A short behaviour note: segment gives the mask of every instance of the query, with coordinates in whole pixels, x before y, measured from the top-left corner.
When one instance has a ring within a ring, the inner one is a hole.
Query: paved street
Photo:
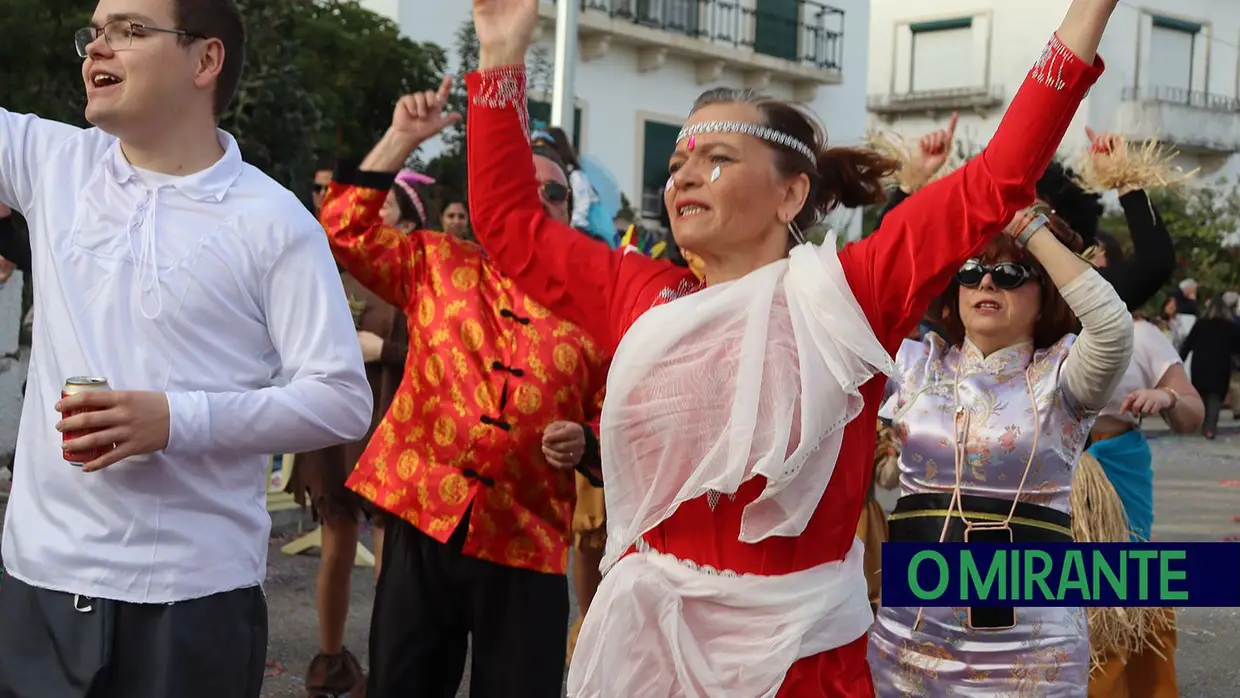
[[[1214,442],[1159,434],[1153,440],[1157,473],[1155,538],[1160,540],[1217,541],[1240,534],[1240,486],[1221,484],[1240,480],[1240,435],[1234,427]],[[305,696],[300,676],[318,644],[313,599],[316,559],[311,555],[290,558],[277,552],[284,539],[272,542],[268,581],[271,617],[271,636],[268,655],[271,665],[263,696],[271,698]],[[1177,657],[1182,697],[1187,698],[1222,698],[1235,695],[1240,679],[1240,609],[1186,609],[1180,615],[1181,629]],[[367,622],[372,598],[372,571],[358,568],[354,574],[353,605],[346,642],[365,663]],[[468,696],[465,686],[459,696]]]

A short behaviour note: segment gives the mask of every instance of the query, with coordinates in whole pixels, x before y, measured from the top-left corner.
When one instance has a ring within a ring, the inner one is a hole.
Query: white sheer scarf
[[[876,337],[845,279],[832,232],[822,246],[806,244],[795,247],[788,258],[766,266],[736,281],[717,285],[649,310],[638,319],[621,341],[610,370],[601,424],[608,539],[603,568],[606,572],[639,537],[670,516],[681,503],[712,492],[732,496],[745,481],[759,474],[768,480],[764,491],[743,513],[740,541],[754,543],[771,536],[797,536],[803,531],[822,497],[835,468],[845,425],[863,409],[859,387],[880,371],[891,376],[895,365]]]

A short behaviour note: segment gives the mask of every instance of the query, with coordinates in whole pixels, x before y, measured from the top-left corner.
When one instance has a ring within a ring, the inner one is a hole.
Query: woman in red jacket
[[[832,239],[820,247],[800,243],[804,231],[837,205],[855,206],[882,196],[878,180],[889,163],[869,152],[826,147],[823,131],[799,107],[729,91],[712,91],[699,100],[672,155],[665,197],[676,242],[704,262],[704,283],[680,267],[594,242],[542,213],[530,155],[524,59],[537,21],[537,0],[474,0],[474,19],[480,46],[480,71],[469,75],[468,161],[470,201],[477,237],[502,271],[553,312],[584,327],[603,347],[615,350],[601,425],[608,531],[603,582],[582,630],[569,675],[569,696],[873,696],[864,636],[872,620],[855,532],[870,476],[876,415],[892,353],[964,261],[984,248],[1019,209],[1033,202],[1035,179],[1047,166],[1082,98],[1102,70],[1095,51],[1116,0],[1076,0],[1012,104],[987,151],[891,213],[879,232],[838,252]]]

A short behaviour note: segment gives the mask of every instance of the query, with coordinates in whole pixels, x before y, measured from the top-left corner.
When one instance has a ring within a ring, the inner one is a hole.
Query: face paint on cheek
[[[717,181],[721,176],[721,166],[717,166],[711,171],[710,181],[713,183]]]
[[[674,177],[669,176],[665,185],[665,192],[670,192],[674,185]]]

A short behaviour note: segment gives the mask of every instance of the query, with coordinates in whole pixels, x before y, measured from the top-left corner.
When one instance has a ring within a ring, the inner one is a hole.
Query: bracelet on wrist
[[[1171,398],[1171,402],[1162,412],[1169,412],[1173,410],[1178,406],[1180,399],[1178,392],[1170,388],[1159,388]]]
[[[1024,249],[1034,234],[1042,228],[1047,226],[1049,219],[1044,214],[1039,214],[1023,228],[1019,235],[1015,239],[1015,243],[1019,248]]]

